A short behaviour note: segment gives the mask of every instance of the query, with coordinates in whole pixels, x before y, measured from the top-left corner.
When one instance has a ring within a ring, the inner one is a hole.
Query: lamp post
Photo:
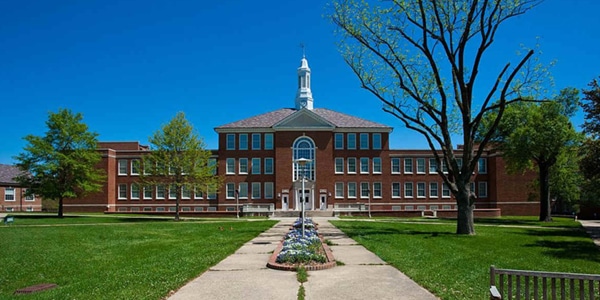
[[[371,187],[369,186],[368,190],[367,188],[368,198],[368,217],[371,218]]]
[[[239,218],[239,189],[237,189],[235,190],[236,206],[236,218]]]
[[[302,208],[301,215],[301,222],[302,229],[301,233],[303,238],[305,235],[305,167],[307,163],[311,162],[311,160],[306,158],[301,158],[296,160],[296,162],[302,171],[302,182],[301,186],[302,192],[301,191],[302,197],[301,202],[302,200],[301,210]]]

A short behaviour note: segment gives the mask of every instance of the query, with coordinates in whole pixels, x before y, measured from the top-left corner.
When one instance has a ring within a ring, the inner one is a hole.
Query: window
[[[344,172],[344,159],[342,158],[335,158],[335,173],[338,174],[343,174]]]
[[[429,161],[429,173],[437,173],[437,162],[435,158],[430,158]]]
[[[190,188],[184,185],[182,188],[181,195],[182,199],[190,199],[191,197],[191,192]]]
[[[475,192],[475,182],[470,182],[470,192],[474,194]]]
[[[444,173],[448,173],[448,167],[445,161],[440,162],[442,163],[442,172]]]
[[[485,158],[479,158],[478,163],[478,173],[481,174],[487,174],[487,159]]]
[[[462,167],[463,162],[462,158],[456,158],[457,164],[459,171],[463,168]]]
[[[399,182],[393,182],[392,185],[392,198],[400,198],[401,196],[401,186]]]
[[[425,198],[426,196],[426,186],[425,182],[418,182],[417,185],[417,197],[420,198]]]
[[[128,165],[127,167],[128,161],[125,159],[121,159],[119,160],[118,161],[118,175],[127,175],[128,173]]]
[[[430,182],[429,189],[429,194],[430,198],[435,198],[439,197],[438,187],[438,183],[436,182]]]
[[[227,158],[226,161],[226,174],[235,174],[235,158]]]
[[[215,158],[209,158],[208,161],[208,167],[212,169],[212,173],[213,175],[217,175],[217,159]]]
[[[315,167],[316,163],[315,158],[315,144],[310,138],[303,136],[294,141],[293,148],[293,180],[299,180],[304,176],[310,180],[315,180]],[[302,167],[297,161],[300,159],[308,159],[309,161]]]
[[[239,174],[247,174],[248,172],[248,159],[246,158],[240,158],[239,161]]]
[[[355,174],[356,172],[356,158],[350,157],[352,158],[347,158],[348,169],[348,173],[351,174]]]
[[[376,174],[381,174],[381,158],[377,157],[375,158],[373,158],[373,173]]]
[[[373,198],[381,198],[382,196],[382,183],[380,182],[374,182],[373,185]]]
[[[143,198],[146,199],[152,199],[152,187],[150,186],[144,186],[143,189]]]
[[[405,210],[410,211],[414,210],[414,206],[412,205],[407,205],[406,207],[405,205]]]
[[[354,182],[349,182],[348,185],[348,198],[356,198],[357,193],[356,190],[356,183]]]
[[[253,133],[252,136],[252,150],[260,150],[261,148],[261,134],[259,133]]]
[[[127,199],[127,184],[119,184],[118,187],[118,199]]]
[[[157,185],[156,190],[156,198],[159,199],[164,199],[165,197],[165,186],[163,185]]]
[[[261,159],[259,158],[252,158],[252,174],[260,174],[261,172]]]
[[[226,199],[235,199],[235,183],[233,183],[229,182],[231,183],[226,183]]]
[[[360,191],[361,198],[368,198],[370,193],[369,184],[368,182],[361,182],[360,185],[361,190]]]
[[[252,185],[252,199],[260,199],[261,197],[261,183],[259,182],[253,182]]]
[[[131,185],[131,199],[140,199],[140,188],[139,184],[135,183],[134,183],[132,184]]]
[[[177,190],[175,184],[171,184],[173,185],[170,185],[169,190],[169,199],[176,199],[177,197]]]
[[[425,172],[425,159],[423,158],[418,158],[416,159],[417,167],[417,173],[420,174],[424,174]]]
[[[264,140],[265,145],[264,149],[267,150],[272,150],[273,148],[273,134],[271,133],[265,133],[265,137]]]
[[[365,150],[369,149],[369,134],[367,133],[360,133],[360,148],[361,150]]]
[[[217,198],[217,191],[215,187],[213,186],[209,186],[208,188],[207,195],[207,199],[212,200],[213,200]]]
[[[273,174],[274,170],[274,162],[273,158],[265,158],[264,161],[264,173],[267,174]]]
[[[227,134],[226,137],[226,149],[229,150],[235,150],[235,134]]]
[[[404,173],[413,173],[413,162],[412,158],[405,158],[404,161]]]
[[[196,188],[194,188],[194,199],[203,199],[204,196],[202,191]]]
[[[405,185],[404,189],[405,197],[408,198],[412,198],[413,196],[413,183],[411,182],[407,182],[403,185]]]
[[[140,169],[140,160],[138,159],[132,159],[131,162],[131,175],[139,175]]]
[[[363,174],[368,174],[369,172],[369,158],[363,158],[365,157],[361,158],[360,159],[360,173]]]
[[[246,182],[243,182],[239,183],[239,198],[242,199],[247,199],[248,197],[248,183]]]
[[[450,189],[446,183],[442,183],[442,198],[450,198],[451,193]]]
[[[8,187],[10,188],[5,188],[5,201],[15,201],[15,188],[12,188]]]
[[[248,134],[239,134],[239,150],[248,150]]]
[[[343,141],[344,137],[344,134],[342,133],[335,133],[334,138],[334,146],[336,150],[338,150],[343,149],[344,145]]]
[[[483,181],[479,182],[478,183],[478,197],[481,198],[487,198],[488,196],[487,186],[487,182]]]
[[[199,206],[195,207],[194,208],[195,213],[196,212],[203,211],[203,207],[197,207]]]
[[[355,150],[356,148],[356,134],[354,133],[348,133],[347,136],[347,149],[351,150]]]
[[[373,136],[373,149],[377,150],[381,150],[382,148],[382,138],[380,133],[374,133]]]
[[[344,183],[342,182],[336,182],[335,185],[335,198],[343,198],[344,196]]]
[[[274,193],[274,186],[273,182],[265,182],[264,185],[264,193],[265,199],[273,199]]]
[[[400,174],[400,158],[391,158],[391,173],[394,174]]]
[[[35,195],[33,194],[27,194],[27,190],[26,189],[22,191],[25,193],[25,201],[34,201],[35,199]]]

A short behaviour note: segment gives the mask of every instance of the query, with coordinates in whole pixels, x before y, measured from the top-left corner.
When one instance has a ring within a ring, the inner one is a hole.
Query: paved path
[[[600,247],[600,220],[580,220],[580,222],[590,236],[593,240],[596,245]]]
[[[174,293],[168,300],[207,299],[249,300],[258,299],[291,300],[296,299],[299,286],[295,272],[273,270],[266,267],[267,261],[283,236],[288,230],[295,218],[284,218],[274,226],[243,246],[234,253]],[[313,218],[319,225],[319,232],[335,245],[330,247],[336,259],[346,264],[326,270],[309,271],[308,281],[304,283],[307,300],[364,299],[395,299],[418,300],[437,299],[435,296],[417,284],[395,268],[387,264],[374,254],[358,244],[328,222],[329,218]]]

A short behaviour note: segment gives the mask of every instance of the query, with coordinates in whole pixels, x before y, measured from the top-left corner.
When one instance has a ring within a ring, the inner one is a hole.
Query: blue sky
[[[269,0],[263,1],[175,1],[133,0],[127,1],[87,0],[37,1],[0,1],[0,105],[2,130],[0,130],[0,163],[12,163],[25,144],[22,138],[28,134],[43,135],[48,112],[66,108],[82,113],[90,129],[98,133],[100,141],[139,141],[147,144],[147,137],[183,110],[211,150],[218,146],[214,127],[280,108],[293,106],[296,89],[296,73],[302,54],[299,44],[304,43],[312,74],[312,89],[315,107],[327,108],[386,124],[395,128],[390,143],[391,148],[426,148],[424,139],[404,128],[396,119],[382,112],[380,102],[360,88],[358,81],[343,61],[337,49],[333,25],[324,18],[326,0],[294,1]],[[545,62],[557,61],[552,71],[556,89],[570,86],[581,88],[600,74],[599,0],[548,0],[526,15],[509,21],[493,46],[494,52],[512,59],[521,44],[532,47],[539,41],[542,52],[540,59]],[[581,124],[581,114],[572,121]]]

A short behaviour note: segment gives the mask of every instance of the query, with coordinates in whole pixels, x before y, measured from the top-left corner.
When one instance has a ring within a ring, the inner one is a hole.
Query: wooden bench
[[[357,203],[355,204],[335,204],[334,207],[334,216],[339,216],[340,212],[345,213],[349,213],[350,216],[352,212],[363,212],[367,211],[365,207],[365,204],[361,203]]]
[[[600,299],[600,275],[594,274],[561,273],[555,272],[545,272],[503,269],[498,269],[491,265],[490,270],[490,299],[496,300],[503,299],[553,299],[551,300],[559,299],[564,300],[587,299],[591,300]]]
[[[5,216],[4,219],[4,224],[6,225],[13,224],[14,222],[14,217],[12,216]]]
[[[242,213],[243,215],[250,214],[254,216],[255,215],[260,215],[271,216],[275,213],[275,208],[274,204],[244,204],[242,207]]]

